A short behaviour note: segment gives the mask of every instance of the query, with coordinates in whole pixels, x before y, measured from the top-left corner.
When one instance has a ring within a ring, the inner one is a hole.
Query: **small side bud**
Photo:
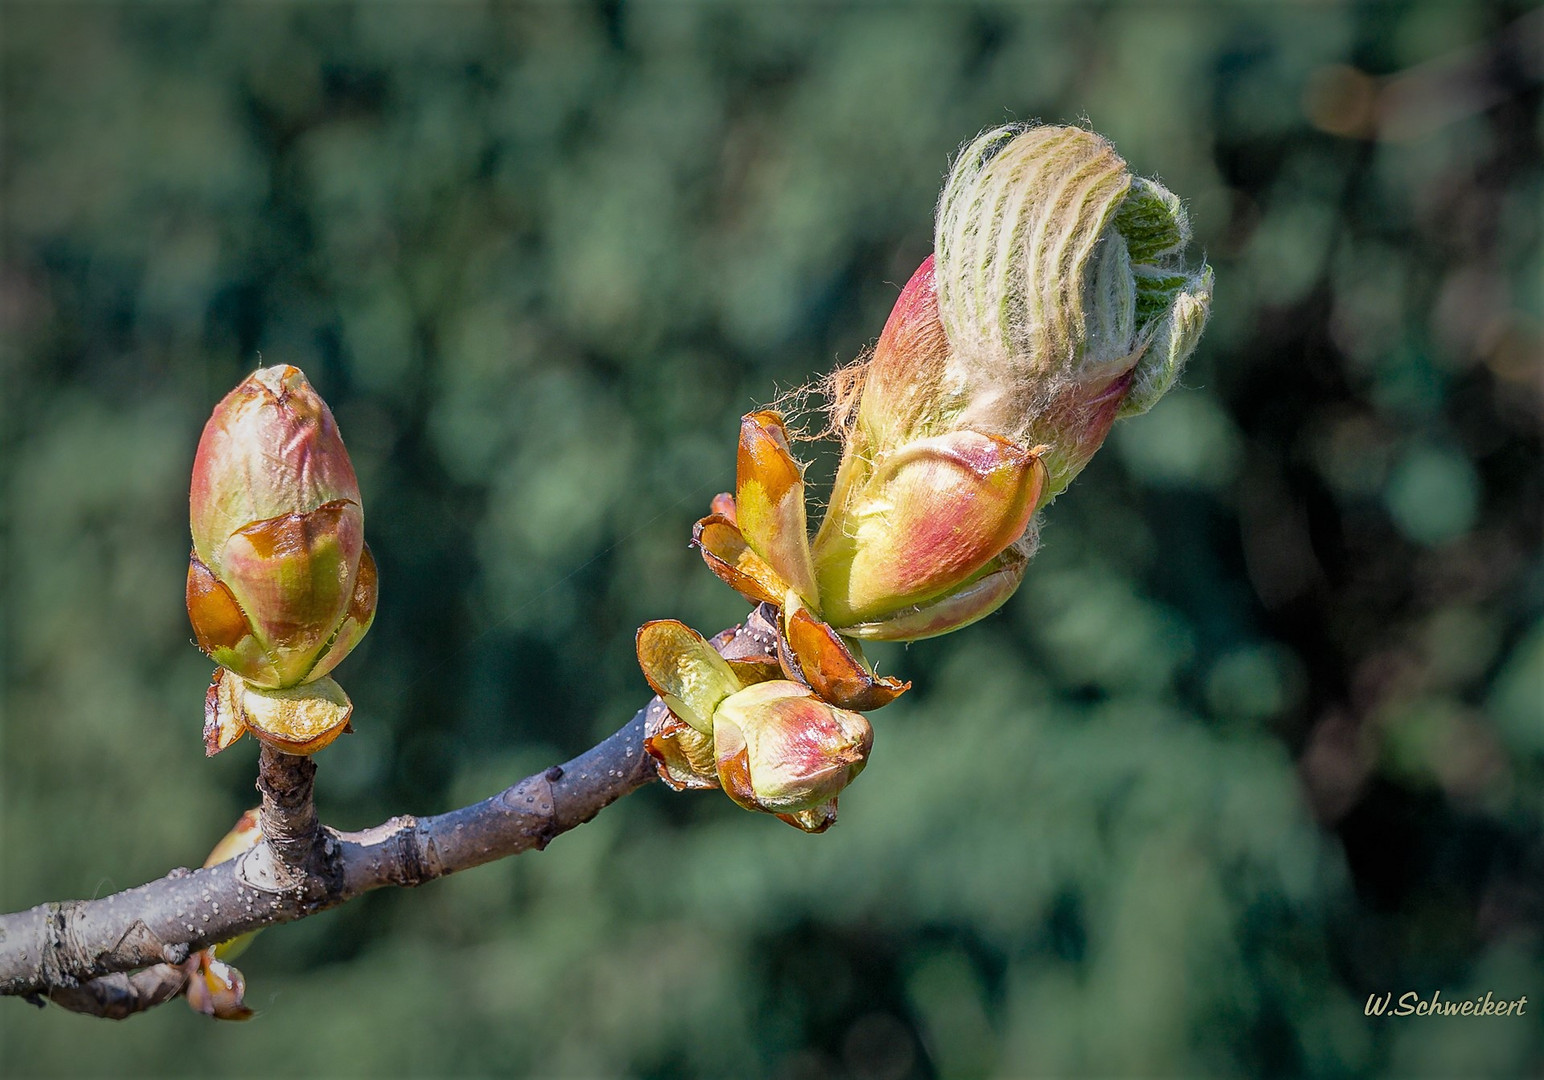
[[[747,670],[728,668],[678,631],[640,638],[639,662],[670,709],[671,722],[650,721],[650,745],[666,780],[676,786],[713,786],[701,759],[711,732],[718,782],[740,805],[777,814],[805,831],[821,831],[835,819],[837,793],[864,765],[873,736],[859,712],[887,705],[911,684],[878,676],[863,659],[861,640],[915,641],[967,626],[1002,605],[1017,588],[1038,542],[1037,512],[1068,485],[1101,445],[1115,419],[1145,411],[1173,384],[1204,329],[1211,299],[1212,271],[1185,263],[1190,228],[1179,199],[1157,182],[1134,177],[1108,141],[1072,127],[1010,126],[987,132],[966,146],[951,167],[935,222],[935,251],[905,284],[871,356],[827,377],[828,433],[841,437],[842,452],[825,515],[812,541],[807,533],[804,477],[781,416],[765,410],[742,417],[734,495],[720,494],[692,534],[709,568],[767,615],[780,678],[770,677],[766,660]],[[732,676],[743,688],[726,694]]]
[[[241,1021],[251,1018],[255,1014],[244,1002],[245,981],[241,972],[229,963],[243,952],[257,936],[257,930],[202,950],[189,957],[182,966],[188,981],[183,992],[191,1008],[215,1019]],[[250,809],[242,814],[235,825],[213,848],[202,865],[209,867],[228,861],[254,848],[262,839],[260,809]]]
[[[720,783],[733,800],[746,808],[777,814],[795,814],[830,803],[865,766],[872,743],[872,728],[861,714],[833,707],[814,696],[808,687],[784,679],[756,684],[726,699],[716,712],[714,736]]]
[[[213,950],[207,949],[197,953],[183,965],[188,978],[184,993],[189,1005],[193,1010],[215,1019],[231,1021],[249,1020],[255,1013],[244,1004],[245,981],[241,971],[214,956]]]

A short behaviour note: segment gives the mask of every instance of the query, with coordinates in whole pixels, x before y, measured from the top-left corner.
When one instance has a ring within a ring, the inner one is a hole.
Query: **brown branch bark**
[[[287,754],[263,742],[260,746],[257,788],[261,796],[262,832],[284,877],[291,879],[289,884],[297,884],[305,877],[309,863],[323,838],[323,830],[316,813],[313,799],[316,765],[312,758]]]
[[[63,1006],[95,1015],[120,1017],[169,1000],[182,990],[179,965],[194,951],[253,930],[303,918],[384,886],[415,886],[442,876],[537,847],[594,817],[605,806],[656,778],[653,763],[644,749],[644,721],[649,710],[665,708],[656,698],[616,733],[576,758],[538,773],[479,803],[429,818],[399,817],[358,833],[339,832],[318,823],[311,797],[315,763],[264,748],[260,753],[259,786],[263,799],[264,842],[231,861],[199,870],[178,869],[151,883],[95,900],[51,903],[0,917],[0,994],[52,999]]]
[[[71,1011],[109,1019],[123,1019],[181,996],[188,982],[188,975],[182,967],[163,963],[132,973],[120,972],[90,980],[74,987],[55,986],[48,991],[48,999]]]

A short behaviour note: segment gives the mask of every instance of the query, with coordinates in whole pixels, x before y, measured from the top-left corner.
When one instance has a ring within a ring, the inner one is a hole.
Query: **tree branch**
[[[654,766],[644,747],[644,717],[665,706],[656,698],[619,731],[570,761],[538,773],[479,803],[429,818],[398,817],[363,832],[345,833],[318,824],[311,797],[314,762],[262,748],[258,786],[263,796],[264,842],[231,861],[195,871],[177,869],[157,881],[95,900],[51,903],[0,917],[0,994],[50,998],[63,1006],[101,1016],[124,1016],[173,998],[181,989],[180,965],[191,952],[254,930],[303,918],[380,887],[414,885],[549,843],[554,837],[591,819],[605,806],[656,778]],[[146,968],[134,976],[116,974]]]
[[[73,1011],[119,1019],[169,1001],[184,991],[188,976],[183,966],[197,951],[257,929],[304,918],[384,886],[412,886],[534,848],[542,849],[556,836],[586,822],[611,803],[656,778],[655,764],[644,747],[646,721],[661,721],[667,708],[656,696],[614,735],[562,765],[548,768],[481,802],[426,819],[403,815],[361,832],[341,832],[320,824],[313,803],[315,761],[262,746],[258,755],[263,841],[227,862],[193,871],[179,867],[156,881],[95,900],[52,903],[0,917],[0,995],[21,996],[41,1006],[44,996]],[[711,642],[726,658],[771,660],[777,647],[776,611],[763,603],[742,624],[719,633]]]
[[[313,798],[316,764],[311,758],[284,753],[265,743],[260,743],[257,788],[261,795],[262,833],[285,877],[299,885],[309,868],[307,864],[319,847],[323,847],[323,830],[316,813]]]
[[[48,999],[70,1011],[110,1019],[123,1019],[174,999],[182,994],[186,988],[189,976],[182,967],[163,963],[130,974],[120,972],[90,980],[75,987],[55,986],[48,991]]]

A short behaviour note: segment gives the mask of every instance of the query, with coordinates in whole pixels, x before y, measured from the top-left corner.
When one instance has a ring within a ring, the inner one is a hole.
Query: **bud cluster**
[[[637,655],[646,678],[669,712],[651,719],[646,743],[666,783],[677,789],[720,787],[742,807],[774,814],[808,832],[824,831],[836,818],[836,796],[864,767],[872,740],[872,728],[860,713],[830,704],[803,682],[782,677],[766,633],[758,633],[754,617],[744,631],[717,640],[736,659],[728,660],[696,632],[674,619],[649,622],[637,634]]]
[[[775,644],[759,670],[730,667],[697,635],[678,623],[650,623],[639,634],[639,663],[670,712],[651,727],[649,744],[664,778],[676,786],[721,786],[741,805],[784,813],[788,789],[797,789],[798,808],[823,829],[835,816],[835,792],[857,774],[872,742],[868,724],[856,714],[886,705],[911,685],[873,672],[860,649],[863,640],[913,641],[959,629],[994,611],[1016,591],[1036,542],[1035,516],[1087,464],[1117,418],[1145,412],[1171,386],[1199,338],[1210,306],[1211,271],[1184,265],[1190,230],[1180,201],[1158,183],[1134,177],[1106,140],[1081,128],[1030,126],[991,130],[965,147],[951,170],[938,207],[934,251],[905,286],[870,357],[834,374],[830,382],[832,428],[842,436],[843,452],[824,519],[810,539],[803,472],[780,414],[754,411],[741,420],[735,493],[719,495],[692,535],[710,569],[766,614]]]

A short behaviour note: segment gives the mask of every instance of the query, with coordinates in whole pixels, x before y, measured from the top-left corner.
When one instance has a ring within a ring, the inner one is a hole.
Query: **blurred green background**
[[[686,547],[690,524],[732,479],[738,415],[862,350],[930,243],[932,206],[952,151],[980,129],[1009,120],[1086,121],[1183,196],[1217,278],[1214,321],[1180,388],[1148,416],[1126,424],[1045,520],[1044,549],[1008,608],[965,632],[878,656],[917,688],[876,718],[876,751],[832,833],[812,839],[715,796],[644,790],[538,853],[267,932],[242,961],[257,1019],[217,1026],[176,1003],[119,1025],[0,1000],[0,1070],[9,1075],[912,1077],[1186,1075],[1539,1075],[1544,1054],[1544,577],[1541,573],[1541,23],[1518,4],[590,4],[7,3],[3,10],[4,700],[0,908],[103,894],[199,861],[252,799],[253,743],[205,761],[199,731],[209,666],[192,645],[182,603],[188,470],[203,418],[258,360],[299,364],[333,405],[360,475],[383,591],[376,628],[338,674],[358,705],[357,732],[319,757],[322,815],[346,829],[463,804],[585,747],[626,720],[648,695],[630,646],[642,620],[675,616],[711,634],[745,610]],[[1527,1019],[1368,1019],[1368,993],[1530,996]]]

